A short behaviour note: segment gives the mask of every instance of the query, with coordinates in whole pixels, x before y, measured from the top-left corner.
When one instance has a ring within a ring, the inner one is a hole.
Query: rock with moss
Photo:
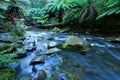
[[[45,63],[45,60],[46,56],[44,55],[38,55],[32,59],[30,63],[30,65],[40,64],[41,63]]]
[[[63,47],[64,49],[76,52],[83,53],[87,52],[91,50],[91,46],[89,42],[85,40],[79,38],[75,36],[70,36],[65,42],[63,45]]]
[[[31,76],[27,74],[22,74],[24,75],[19,76],[18,80],[32,80],[32,76]]]
[[[0,68],[0,80],[14,80],[15,70],[13,68],[9,67],[3,67],[5,68]]]
[[[75,76],[71,73],[67,71],[63,70],[61,71],[57,71],[56,69],[55,73],[54,71],[52,75],[51,75],[49,80],[77,80]]]
[[[77,80],[75,76],[71,73],[65,70],[62,70],[62,74],[63,73],[68,76],[69,80]]]
[[[47,74],[45,71],[46,70],[41,69],[43,70],[40,70],[37,72],[33,78],[33,80],[46,80]]]

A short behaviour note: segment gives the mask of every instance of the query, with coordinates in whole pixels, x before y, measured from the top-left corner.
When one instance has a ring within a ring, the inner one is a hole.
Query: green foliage
[[[9,67],[5,67],[1,69],[0,70],[0,80],[14,80],[14,78],[15,70],[13,68]]]
[[[55,12],[61,10],[59,9],[64,9],[69,10],[68,12],[64,14],[63,18],[64,22],[69,22],[73,21],[78,20],[78,23],[81,23],[85,21],[92,21],[92,20],[95,16],[95,15],[97,11],[98,15],[96,18],[97,20],[104,17],[104,16],[108,16],[114,14],[119,14],[120,12],[120,7],[119,9],[120,1],[118,0],[90,0],[92,1],[88,0],[60,0],[62,1],[58,0],[53,0],[55,1],[49,0],[52,2],[49,2],[46,6],[46,7],[48,10],[49,11]]]
[[[0,67],[2,67],[6,66],[6,64],[15,62],[15,59],[13,58],[17,57],[17,53],[7,53],[9,54],[1,53],[0,51]]]
[[[77,80],[75,76],[71,73],[65,70],[63,70],[61,71],[71,79],[69,80]]]
[[[106,16],[109,16],[113,14],[115,15],[120,14],[120,9],[119,4],[120,6],[120,1],[118,0],[109,0],[105,2],[104,3],[104,8],[103,9],[99,11],[97,18],[96,17],[97,20],[102,18]]]
[[[1,19],[0,22],[0,26],[1,24],[0,28],[0,32],[11,32],[14,27],[14,25],[10,22],[12,21],[9,21],[5,22],[5,21]]]
[[[75,76],[69,72],[65,70],[60,71],[62,72],[63,75],[64,73],[66,77],[67,76],[69,79],[70,80],[77,80]],[[59,71],[57,70],[55,71],[54,71],[50,77],[50,80],[56,80],[58,75],[59,78],[60,77],[58,73]]]
[[[43,23],[41,24],[47,23],[48,17],[48,15],[42,14],[38,17],[33,17],[33,20],[34,18],[37,22],[38,23]]]
[[[84,1],[80,1],[78,5],[77,3],[79,2],[76,2],[76,6],[78,6],[74,8],[74,7],[70,9],[68,13],[63,16],[63,20],[65,24],[67,21],[67,23],[70,22],[73,24],[73,23],[82,24],[80,23],[85,23],[86,25],[91,22],[94,18],[96,13],[93,6],[89,4],[87,0],[82,0]]]
[[[48,13],[50,10],[51,12],[60,11],[58,10],[65,8],[63,9],[67,8],[70,8],[70,6],[73,6],[67,2],[70,2],[67,0],[53,0],[55,1],[49,0],[48,5],[47,3],[46,8],[48,9]]]
[[[15,59],[13,58],[17,57],[17,53],[12,51],[15,49],[15,46],[11,46],[7,44],[4,44],[0,46],[0,68],[6,66],[7,63],[10,63],[15,62]]]
[[[21,37],[23,37],[25,33],[26,29],[25,28],[24,22],[22,20],[18,20],[17,23],[18,24],[14,27],[13,32],[15,34]]]

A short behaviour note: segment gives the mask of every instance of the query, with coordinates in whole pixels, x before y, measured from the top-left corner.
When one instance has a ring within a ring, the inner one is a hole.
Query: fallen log
[[[35,24],[35,28],[36,27],[44,29],[48,29],[56,27],[61,28],[63,28],[68,25],[67,23],[63,23],[51,24],[41,24],[37,23],[39,24]]]

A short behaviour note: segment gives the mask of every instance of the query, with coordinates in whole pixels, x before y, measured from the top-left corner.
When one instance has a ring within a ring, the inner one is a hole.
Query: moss
[[[56,27],[54,28],[50,31],[59,32],[60,32],[60,28]]]
[[[14,78],[15,70],[13,68],[9,67],[5,67],[1,69],[0,70],[0,80],[14,80]]]
[[[63,73],[68,76],[70,80],[77,80],[75,76],[69,72],[65,70],[62,70]]]
[[[14,50],[14,46],[12,46],[0,52],[1,54],[5,53],[9,53],[13,51]]]
[[[5,43],[3,43],[0,47],[0,51],[4,50],[10,47],[11,46]]]
[[[32,80],[32,76],[25,74],[21,75],[18,79],[19,80]]]
[[[55,77],[55,76],[57,73],[57,71],[54,71],[50,77],[50,79],[48,80],[56,80]]]
[[[61,72],[66,75],[69,79],[70,80],[77,80],[75,76],[69,72],[65,70],[62,70]],[[49,80],[56,80],[57,76],[58,78],[58,72],[57,74],[58,70],[57,70],[53,72]]]
[[[90,43],[84,40],[79,38],[79,37],[74,36],[70,36],[65,42],[63,45],[63,49],[68,50],[75,52],[81,53],[85,53],[89,51],[90,51],[91,47]]]

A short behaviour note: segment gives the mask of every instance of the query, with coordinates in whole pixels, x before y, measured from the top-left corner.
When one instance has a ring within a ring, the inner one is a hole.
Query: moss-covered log
[[[53,27],[65,28],[65,26],[70,25],[67,23],[58,23],[56,24],[36,24],[35,26],[39,28],[46,29],[55,28]]]

